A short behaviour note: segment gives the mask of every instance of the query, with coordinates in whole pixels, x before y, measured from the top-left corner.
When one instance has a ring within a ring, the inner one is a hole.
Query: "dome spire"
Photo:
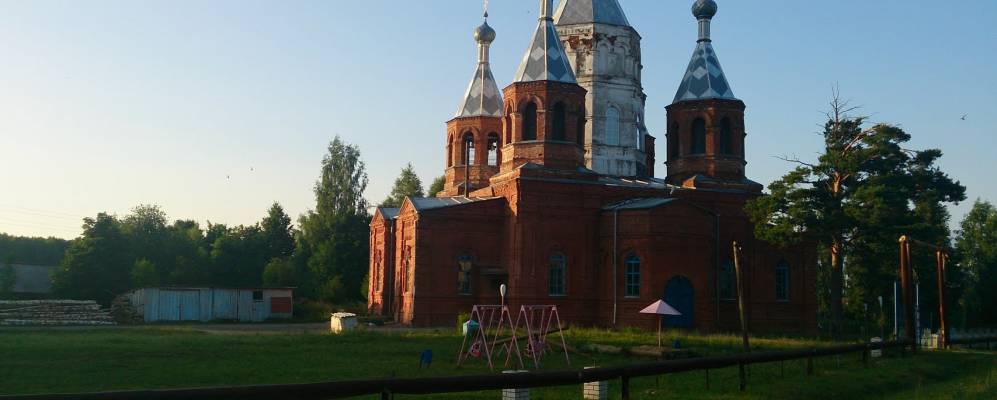
[[[576,79],[561,43],[560,37],[555,28],[552,15],[552,0],[540,0],[540,13],[539,22],[530,44],[514,77],[514,82],[551,81],[566,83],[576,83]]]
[[[496,82],[490,69],[489,50],[496,37],[496,31],[487,24],[488,12],[488,4],[487,0],[484,2],[483,23],[474,30],[473,37],[478,46],[478,65],[456,115],[456,118],[482,116],[501,117],[503,109],[503,101]]]
[[[737,100],[728,82],[712,44],[710,33],[710,26],[712,18],[716,15],[718,7],[714,0],[696,0],[692,7],[692,12],[699,24],[699,38],[689,65],[674,99],[673,103],[691,100],[720,99]]]
[[[692,7],[692,12],[698,21],[699,23],[699,42],[711,41],[710,34],[711,21],[718,11],[717,3],[713,0],[697,0]]]

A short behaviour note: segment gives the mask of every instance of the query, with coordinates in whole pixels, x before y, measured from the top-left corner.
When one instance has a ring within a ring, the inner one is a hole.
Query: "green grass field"
[[[453,363],[462,339],[450,332],[386,333],[361,332],[342,335],[297,334],[212,334],[199,332],[189,327],[142,327],[117,329],[61,330],[18,329],[0,330],[0,394],[23,394],[315,382],[362,378],[411,377],[488,373],[480,362],[458,369]],[[997,399],[997,352],[967,351],[924,352],[912,357],[893,356],[874,360],[867,369],[861,362],[861,354],[816,359],[816,375],[806,376],[803,361],[750,366],[749,391],[739,393],[736,367],[710,371],[710,388],[702,371],[631,380],[636,399],[676,398],[715,399],[731,398],[786,399],[894,398],[899,399]],[[614,332],[575,329],[567,332],[569,344],[576,346],[592,342],[625,346],[655,344],[654,334],[634,331]],[[669,333],[668,344],[677,339],[700,356],[735,352],[739,338],[721,335],[697,336]],[[553,370],[594,365],[603,366],[645,361],[649,359],[601,355],[574,355],[569,368],[561,357],[550,357],[543,370]],[[754,338],[753,348],[773,349],[827,345],[832,343],[786,338]],[[581,399],[580,386],[533,389],[533,399]],[[423,398],[499,399],[499,391],[428,396]],[[418,370],[418,357],[425,348],[434,350],[434,365],[429,370]],[[619,382],[610,382],[613,395],[619,397]]]

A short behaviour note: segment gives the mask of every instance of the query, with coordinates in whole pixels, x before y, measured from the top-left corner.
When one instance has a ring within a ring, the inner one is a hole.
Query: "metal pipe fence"
[[[0,400],[179,400],[183,399],[242,400],[270,399],[317,400],[344,398],[367,395],[381,395],[382,399],[390,399],[394,394],[419,395],[511,389],[522,389],[557,386],[578,385],[586,383],[619,379],[623,382],[622,390],[624,400],[629,398],[629,382],[631,378],[654,376],[675,373],[794,360],[807,360],[808,373],[812,373],[812,360],[816,358],[862,352],[862,361],[868,362],[870,351],[879,349],[904,348],[912,345],[908,341],[895,341],[788,350],[755,352],[721,356],[642,363],[620,366],[592,368],[574,371],[539,372],[399,379],[352,380],[320,383],[166,390],[127,391],[94,393],[0,396]],[[997,342],[997,337],[954,340],[950,344],[965,344]]]

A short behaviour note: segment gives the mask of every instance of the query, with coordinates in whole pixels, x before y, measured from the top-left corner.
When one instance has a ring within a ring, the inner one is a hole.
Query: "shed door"
[[[678,328],[693,328],[693,321],[694,291],[691,281],[687,278],[683,276],[676,276],[667,282],[665,290],[664,301],[673,307],[683,315],[679,316],[665,316],[664,321],[665,327]]]
[[[254,290],[252,293],[253,298],[252,307],[252,321],[256,322],[260,322],[266,320],[269,313],[264,300],[264,295],[263,291],[259,290]]]
[[[179,291],[178,301],[180,308],[180,321],[200,321],[200,291]]]
[[[158,295],[158,316],[157,321],[180,321],[180,308],[178,295],[177,291],[167,290],[159,290]]]

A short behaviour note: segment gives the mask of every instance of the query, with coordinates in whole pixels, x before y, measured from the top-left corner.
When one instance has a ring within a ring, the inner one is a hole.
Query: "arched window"
[[[640,268],[641,260],[636,254],[630,253],[625,260],[625,275],[624,279],[625,285],[625,296],[635,298],[640,297],[640,280],[641,282]]]
[[[566,111],[564,103],[556,103],[553,109],[552,134],[552,140],[562,141],[566,140]]]
[[[643,138],[640,127],[642,126],[641,121],[641,117],[638,113],[635,118],[637,123],[636,125],[635,140],[636,141],[635,148],[638,150],[643,150],[644,145]]]
[[[529,102],[524,108],[522,115],[522,140],[527,141],[536,140],[537,136],[537,107],[535,103]]]
[[[463,137],[463,153],[461,157],[465,160],[464,165],[475,165],[474,137],[471,132],[466,132]]]
[[[619,110],[612,106],[609,106],[606,111],[605,126],[605,135],[606,144],[615,146],[620,144],[620,114]]]
[[[690,152],[692,154],[704,154],[706,151],[706,123],[701,117],[694,120],[692,128],[692,146]]]
[[[472,294],[471,285],[471,272],[473,265],[473,258],[470,254],[464,253],[457,256],[457,290],[459,295],[468,295]]]
[[[489,166],[498,166],[498,155],[499,137],[497,133],[490,133],[488,136],[488,159],[487,161]]]
[[[790,266],[786,260],[780,260],[777,264],[775,270],[775,296],[777,301],[789,301],[790,271]]]
[[[566,296],[566,257],[561,253],[554,253],[549,260],[548,291],[550,296]]]
[[[675,159],[679,157],[680,153],[680,146],[681,142],[680,137],[680,124],[677,122],[673,122],[671,132],[669,136],[669,156],[671,159]]]
[[[733,154],[733,148],[731,127],[731,123],[729,118],[723,118],[721,124],[721,128],[719,140],[719,146],[720,154],[725,155],[729,155]]]
[[[721,267],[719,276],[720,296],[721,300],[732,300],[736,299],[736,282],[735,269],[731,261],[725,261]]]

